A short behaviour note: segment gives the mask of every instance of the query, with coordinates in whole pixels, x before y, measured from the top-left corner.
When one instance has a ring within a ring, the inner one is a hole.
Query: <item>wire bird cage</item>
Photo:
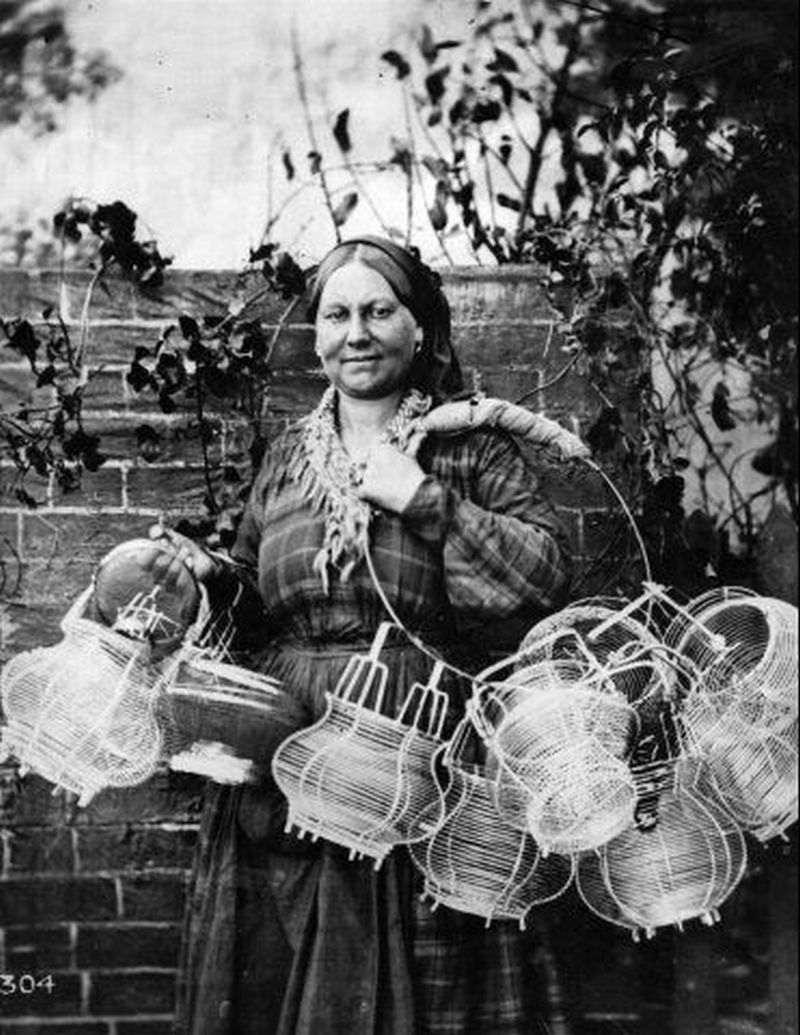
[[[632,821],[635,802],[635,787],[626,759],[638,732],[637,713],[616,688],[607,671],[583,672],[569,660],[542,661],[517,668],[505,681],[496,680],[499,671],[518,662],[520,655],[515,655],[477,675],[471,706],[477,727],[497,764],[490,767],[497,810],[514,826],[530,832],[543,851],[569,854],[594,848],[616,835]]]
[[[158,617],[153,595],[136,597],[117,615],[117,628],[108,628],[84,617],[93,592],[92,585],[78,597],[62,621],[63,639],[56,645],[20,653],[5,666],[2,676],[2,705],[7,724],[2,735],[2,751],[17,758],[23,772],[32,770],[57,786],[77,794],[82,807],[102,788],[129,786],[145,781],[155,770],[161,754],[161,737],[154,713],[153,677],[149,667],[150,649],[145,637]],[[137,640],[121,633],[119,628],[136,628],[142,635]]]
[[[544,856],[530,835],[503,821],[496,811],[485,764],[468,760],[470,741],[475,739],[469,718],[464,718],[447,745],[443,746],[437,759],[445,775],[440,784],[443,819],[430,837],[409,846],[412,859],[424,877],[424,895],[438,905],[485,918],[487,926],[495,919],[516,920],[524,928],[528,913],[536,906],[553,900],[566,891],[574,876],[573,858],[555,855]]]
[[[696,918],[709,925],[719,919],[718,909],[742,879],[747,862],[746,844],[741,830],[718,801],[702,760],[682,758],[640,767],[635,773],[638,790],[652,798],[650,822],[635,823],[602,847],[578,858],[576,883],[581,899],[596,914],[609,922],[651,935],[658,927],[675,925],[681,928],[684,922]]]
[[[273,776],[289,802],[286,830],[296,829],[301,836],[321,837],[350,849],[351,858],[362,856],[374,858],[376,870],[393,846],[425,837],[439,819],[440,799],[431,768],[434,754],[439,746],[448,703],[446,695],[438,689],[444,666],[437,661],[426,685],[413,685],[395,718],[383,713],[389,668],[378,659],[393,623],[382,623],[367,654],[351,657],[333,692],[328,694],[326,713],[313,725],[290,735],[276,751],[272,765]]]
[[[219,783],[242,783],[254,781],[269,764],[277,748],[288,735],[306,724],[305,708],[278,681],[225,660],[225,646],[214,647],[208,641],[204,644],[185,644],[167,663],[159,686],[157,712],[164,739],[164,754],[172,770],[192,772],[204,775]]]

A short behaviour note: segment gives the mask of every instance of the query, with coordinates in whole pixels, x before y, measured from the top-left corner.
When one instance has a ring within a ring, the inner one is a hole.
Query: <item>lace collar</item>
[[[338,397],[334,386],[329,386],[317,407],[302,421],[300,464],[294,474],[307,499],[315,509],[325,514],[325,526],[323,546],[315,558],[313,568],[320,576],[327,594],[329,588],[329,568],[338,570],[342,581],[346,581],[355,566],[364,555],[371,510],[370,504],[358,497],[354,480],[354,465],[342,443],[338,426]],[[397,442],[410,421],[427,412],[431,405],[431,398],[412,388],[403,398],[394,416],[382,433],[382,441]]]

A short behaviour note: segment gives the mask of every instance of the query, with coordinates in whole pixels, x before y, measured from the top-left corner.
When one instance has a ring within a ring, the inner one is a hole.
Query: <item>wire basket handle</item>
[[[398,714],[398,722],[411,726],[437,739],[441,738],[448,705],[448,697],[438,686],[446,666],[440,661],[436,661],[426,684],[415,683],[406,698]],[[416,708],[412,707],[416,701]]]

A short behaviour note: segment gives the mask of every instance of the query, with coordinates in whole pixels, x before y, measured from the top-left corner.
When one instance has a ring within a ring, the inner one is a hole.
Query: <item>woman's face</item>
[[[353,261],[337,269],[327,280],[321,294],[316,320],[316,347],[326,375],[341,392],[353,397],[368,399],[384,398],[402,389],[412,362],[416,344],[422,340],[422,330],[409,309],[399,301],[388,281],[378,272],[358,261]]]

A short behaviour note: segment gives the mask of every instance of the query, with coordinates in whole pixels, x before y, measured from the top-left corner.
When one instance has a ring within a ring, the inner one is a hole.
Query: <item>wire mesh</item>
[[[383,714],[388,668],[378,657],[392,624],[381,625],[368,654],[352,657],[333,692],[328,695],[326,713],[313,725],[290,735],[275,753],[271,771],[289,803],[286,830],[296,829],[301,836],[321,837],[350,849],[351,857],[364,856],[374,859],[377,868],[393,846],[426,837],[439,819],[440,799],[431,768],[434,753],[441,744],[441,735],[447,707],[447,697],[438,687],[444,667],[436,663],[426,686],[418,683],[411,688],[396,716]]]
[[[667,766],[659,764],[660,786],[652,823],[632,824],[620,835],[578,861],[577,886],[581,898],[592,911],[612,923],[651,933],[658,927],[681,924],[696,917],[709,924],[718,919],[718,909],[739,883],[746,869],[746,847],[742,831],[715,799],[701,760],[683,758]],[[652,772],[638,772],[637,779],[652,779]]]
[[[543,855],[530,835],[503,821],[496,811],[484,764],[465,760],[465,748],[470,736],[470,722],[464,719],[451,740],[440,752],[441,770],[446,774],[438,779],[444,817],[429,839],[410,845],[411,856],[424,878],[424,894],[438,905],[485,918],[487,925],[497,919],[516,920],[524,928],[528,913],[536,906],[553,900],[565,891],[573,880],[574,866],[572,858],[556,855]]]
[[[153,676],[149,667],[149,646],[82,617],[92,588],[80,595],[63,622],[64,638],[54,646],[24,652],[11,660],[2,673],[2,702],[6,722],[2,742],[3,750],[17,758],[23,771],[32,770],[49,781],[78,795],[80,805],[85,805],[103,787],[132,785],[146,780],[154,772],[161,754],[161,738],[153,707]]]

